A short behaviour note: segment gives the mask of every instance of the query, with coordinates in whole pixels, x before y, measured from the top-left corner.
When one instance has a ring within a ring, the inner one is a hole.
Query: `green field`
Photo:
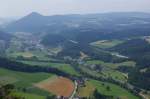
[[[89,60],[91,61],[87,61],[86,64],[90,66],[90,65],[97,64],[101,66],[103,68],[102,71],[98,72],[95,71],[87,68],[88,67],[82,66],[79,67],[85,72],[93,76],[99,77],[110,78],[110,77],[116,80],[125,81],[127,81],[128,75],[117,70],[116,69],[121,66],[133,67],[137,64],[135,62],[131,61],[127,61],[119,63],[110,63],[104,62],[100,60]]]
[[[7,76],[0,76],[0,85],[4,85],[14,83],[18,81],[16,78]]]
[[[98,41],[91,43],[91,45],[101,48],[105,49],[106,48],[110,48],[115,46],[124,42],[125,41],[117,40],[102,40]]]
[[[109,78],[110,77],[114,79],[122,81],[126,81],[127,80],[127,76],[126,78],[125,74],[123,74],[123,73],[116,70],[108,70],[106,71],[102,71],[103,75],[105,75],[105,77]]]
[[[96,77],[106,77],[104,75],[95,71],[83,66],[80,66],[80,68],[83,72]]]
[[[58,68],[59,69],[72,75],[77,75],[78,77],[79,73],[75,71],[73,67],[70,66],[72,65],[62,63],[58,63],[44,62],[30,61],[20,61],[26,64],[35,65],[43,66],[50,67]]]
[[[115,97],[120,97],[122,99],[140,99],[138,97],[133,95],[133,94],[122,88],[121,87],[114,84],[108,83],[105,82],[105,83],[100,81],[92,80],[90,80],[90,84],[91,83],[97,88],[99,92],[105,95],[111,95]],[[110,91],[109,92],[106,88],[108,85],[110,87]],[[102,84],[104,83],[104,85]]]
[[[97,77],[110,78],[110,77],[116,80],[125,81],[127,80],[127,78],[124,73],[120,72],[116,70],[108,69],[110,70],[102,70],[101,72],[97,72],[93,70],[89,69],[85,67],[80,67],[82,71],[90,75]]]
[[[13,71],[5,69],[0,68],[0,79],[4,79],[2,80],[0,80],[0,84],[3,85],[7,84],[11,84],[15,85],[15,89],[16,87],[18,91],[19,89],[19,92],[22,92],[22,89],[24,89],[24,87],[29,94],[30,92],[29,97],[30,95],[31,94],[44,95],[44,96],[49,95],[51,95],[51,93],[45,91],[38,88],[34,86],[34,84],[49,78],[50,78],[55,76],[57,76],[49,73],[29,73],[21,72]],[[25,95],[27,95],[26,93]],[[32,95],[34,96],[36,95]],[[39,97],[38,99],[40,99]]]
[[[43,96],[42,96],[34,94],[27,93],[19,92],[16,92],[12,93],[13,96],[22,97],[25,99],[45,99],[47,97]]]
[[[85,96],[89,97],[89,93],[92,94],[92,90],[89,89],[93,89],[93,88],[98,90],[101,94],[112,96],[115,98],[113,99],[116,99],[116,97],[119,97],[119,99],[139,99],[138,97],[133,95],[133,94],[126,90],[122,88],[121,87],[111,83],[104,82],[93,80],[88,80],[90,81],[86,82],[86,87],[81,87],[79,90],[80,95],[79,93],[80,96]],[[110,88],[110,90],[107,90],[107,86],[111,87]]]
[[[16,57],[21,56],[27,58],[33,57],[34,55],[30,52],[15,52],[11,54],[12,57]]]
[[[81,97],[90,97],[95,89],[95,87],[91,84],[93,83],[87,82],[84,84],[87,86],[83,87],[79,87],[78,91],[78,95]]]
[[[51,58],[47,57],[47,52],[41,51],[43,52],[39,51],[24,51],[26,52],[16,51],[18,52],[14,51],[10,52],[11,51],[7,51],[7,56],[12,58],[16,58],[20,56],[22,56],[24,58],[28,59],[29,57],[29,59],[35,56],[38,60],[42,60],[47,61],[51,60]]]
[[[12,83],[16,85],[18,87],[28,87],[33,85],[34,83],[39,82],[43,80],[53,76],[53,74],[47,73],[29,73],[21,72],[13,71],[5,69],[0,68],[0,78],[7,77],[7,83]],[[12,79],[16,81],[11,81]]]
[[[42,51],[30,51],[31,53],[35,55],[38,59],[39,60],[43,60],[47,61],[52,60],[51,58],[47,57],[47,53],[49,52],[44,51],[40,52]]]
[[[137,64],[133,61],[127,61],[119,63],[110,63],[104,62],[100,60],[90,60],[92,61],[87,61],[86,63],[91,65],[92,64],[98,64],[109,68],[114,69],[119,68],[117,67],[121,66],[133,67]]]

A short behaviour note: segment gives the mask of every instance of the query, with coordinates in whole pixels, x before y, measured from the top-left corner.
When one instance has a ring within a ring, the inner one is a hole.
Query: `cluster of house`
[[[69,97],[59,96],[55,97],[58,99],[69,99]]]
[[[34,38],[36,37],[34,36],[30,33],[25,33],[20,32],[16,33],[16,39],[15,40],[11,40],[13,41],[11,42],[15,44],[16,40],[20,42],[21,42],[22,45],[26,47],[22,47],[24,48],[21,50],[27,51],[35,49],[43,50],[45,48],[40,44],[40,40],[38,38]]]

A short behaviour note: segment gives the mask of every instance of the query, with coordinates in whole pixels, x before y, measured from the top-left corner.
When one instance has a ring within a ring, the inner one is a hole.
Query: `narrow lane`
[[[75,80],[74,84],[75,84],[74,90],[72,94],[69,98],[70,99],[74,99],[77,89],[78,84]]]

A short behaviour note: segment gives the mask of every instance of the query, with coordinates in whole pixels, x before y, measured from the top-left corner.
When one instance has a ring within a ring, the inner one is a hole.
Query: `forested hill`
[[[39,34],[43,33],[47,34],[46,36],[52,37],[48,34],[57,34],[61,35],[66,38],[69,39],[80,42],[88,43],[91,42],[101,39],[105,39],[122,38],[139,36],[148,35],[150,34],[150,27],[149,29],[150,23],[150,18],[149,20],[150,14],[148,13],[121,13],[111,13],[97,14],[77,15],[62,15],[48,16],[44,16],[38,13],[34,12],[16,21],[9,24],[5,29],[10,32],[26,32],[39,33]]]
[[[136,39],[132,39],[127,41],[112,48],[111,47],[111,51],[116,51],[120,53],[129,57],[136,62],[136,66],[135,68],[130,70],[129,75],[129,79],[128,81],[132,84],[138,87],[142,88],[147,89],[149,90],[150,86],[150,79],[149,81],[150,73],[150,46],[149,42],[142,38],[143,39],[140,38]]]
[[[128,56],[136,61],[138,65],[142,68],[149,66],[150,66],[150,46],[149,42],[144,39],[131,39],[133,40],[128,40],[127,42],[120,44],[116,46],[111,49],[112,51],[116,51],[124,55]]]

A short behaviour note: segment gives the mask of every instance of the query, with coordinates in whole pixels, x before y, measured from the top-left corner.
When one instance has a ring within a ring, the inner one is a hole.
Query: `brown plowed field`
[[[59,96],[69,97],[72,93],[74,90],[74,83],[70,80],[66,78],[62,77],[56,77],[58,78],[46,80],[39,83],[34,86],[38,86],[36,87],[43,89],[52,93]]]

